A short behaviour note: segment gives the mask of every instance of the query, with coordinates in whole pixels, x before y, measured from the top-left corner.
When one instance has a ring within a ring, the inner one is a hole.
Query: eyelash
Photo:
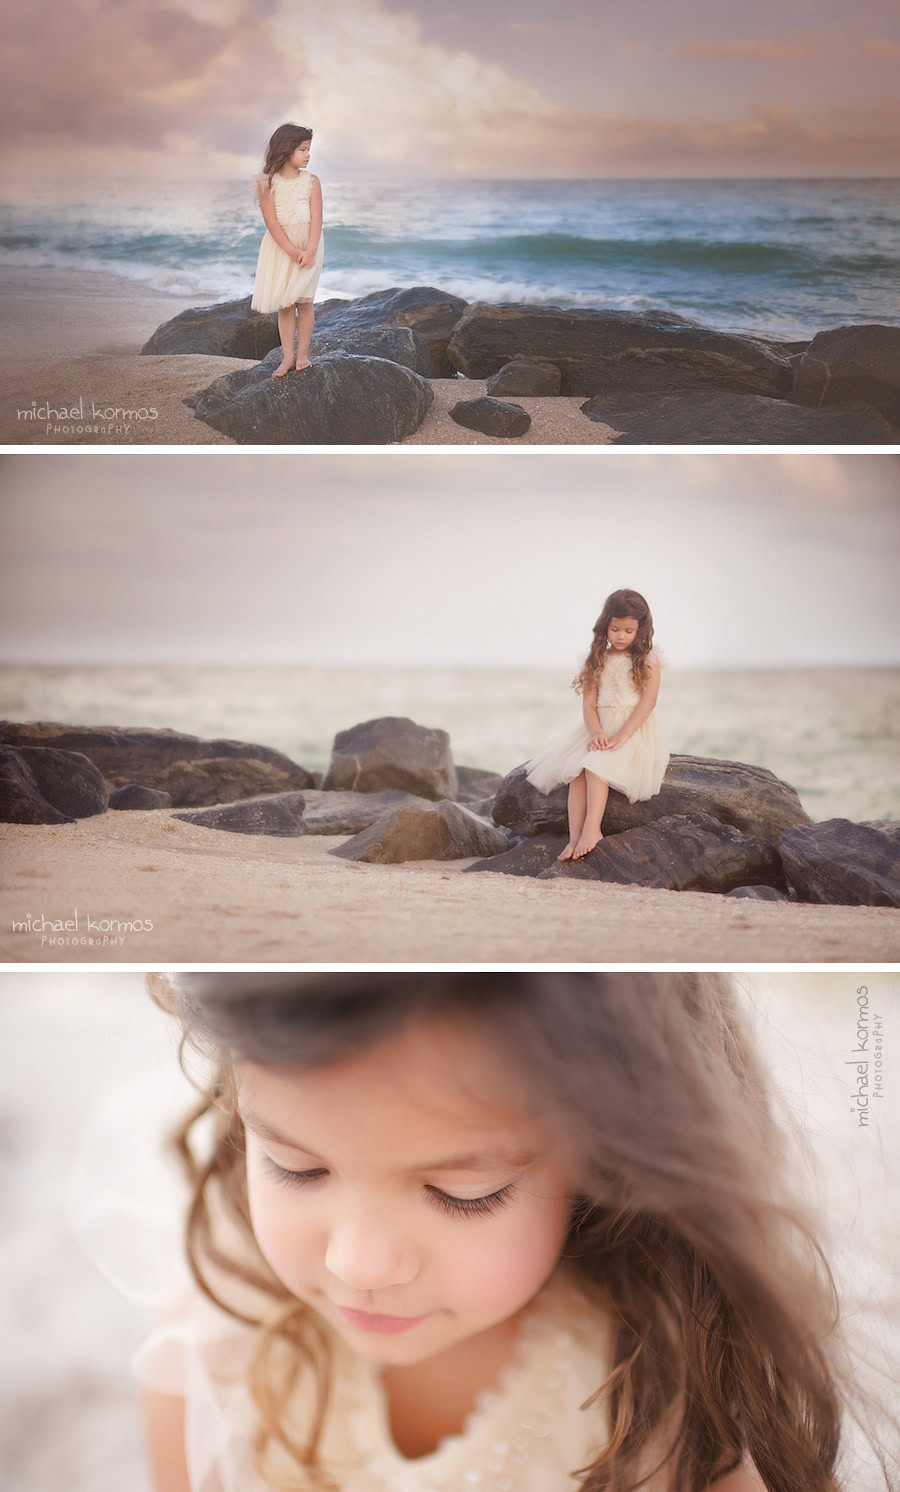
[[[426,1193],[432,1205],[452,1216],[491,1216],[508,1202],[516,1183],[510,1183],[485,1197],[467,1199],[454,1197],[433,1187],[426,1187]],[[280,1166],[267,1155],[263,1157],[270,1177],[280,1184],[291,1187],[298,1187],[310,1184],[326,1176],[327,1172],[323,1170],[292,1171]]]

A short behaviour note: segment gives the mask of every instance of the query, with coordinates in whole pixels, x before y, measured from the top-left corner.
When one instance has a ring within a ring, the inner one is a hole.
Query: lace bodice
[[[310,219],[310,198],[312,187],[312,178],[307,170],[302,170],[296,178],[285,178],[276,173],[272,179],[272,197],[278,222],[283,224]]]
[[[599,682],[597,700],[598,707],[608,707],[622,709],[632,709],[640,700],[641,696],[632,679],[631,670],[632,659],[630,653],[612,653],[606,658]]]

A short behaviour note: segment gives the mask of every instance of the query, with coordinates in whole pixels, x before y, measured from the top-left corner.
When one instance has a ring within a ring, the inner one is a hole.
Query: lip
[[[341,1314],[349,1323],[362,1330],[383,1334],[391,1334],[400,1333],[411,1329],[430,1316],[431,1312],[413,1317],[390,1316],[358,1311],[343,1307],[338,1307]]]

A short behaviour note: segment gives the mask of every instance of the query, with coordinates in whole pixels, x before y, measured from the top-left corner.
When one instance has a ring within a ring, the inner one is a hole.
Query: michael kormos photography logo
[[[129,434],[138,423],[158,420],[158,410],[154,407],[128,407],[102,403],[92,399],[86,401],[83,395],[70,406],[52,404],[48,401],[33,400],[29,408],[17,409],[17,420],[44,425],[46,435],[63,435],[92,433],[109,434]]]
[[[122,946],[129,934],[153,931],[153,923],[148,919],[124,919],[104,917],[95,917],[75,909],[72,917],[65,919],[52,919],[40,914],[29,913],[22,919],[12,919],[12,932],[40,937],[42,947],[89,946]]]
[[[851,1112],[857,1116],[858,1127],[869,1127],[871,1102],[884,1097],[884,1056],[883,1051],[884,1017],[871,1007],[868,986],[862,985],[856,989],[856,1042],[846,1063],[854,1069],[854,1087],[851,1093]]]

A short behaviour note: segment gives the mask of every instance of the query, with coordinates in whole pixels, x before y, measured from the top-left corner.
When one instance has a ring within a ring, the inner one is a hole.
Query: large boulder
[[[454,327],[467,307],[467,302],[446,292],[430,287],[414,287],[406,289],[392,288],[347,301],[332,300],[316,308],[316,329],[340,332],[378,325],[408,326],[426,342],[432,354],[432,377],[453,377],[454,370],[448,359],[447,350]]]
[[[646,801],[629,804],[624,794],[611,790],[603,821],[603,834],[612,835],[671,815],[701,813],[776,843],[786,828],[810,822],[794,789],[764,768],[737,762],[674,754],[670,760],[660,792]],[[496,793],[493,820],[519,834],[567,833],[567,786],[559,786],[546,796],[527,782],[524,765],[507,774]]]
[[[258,360],[279,344],[277,313],[264,314],[251,310],[249,295],[244,299],[189,309],[159,326],[141,350],[144,355],[196,354]]]
[[[180,807],[199,807],[220,804],[284,792],[313,785],[313,775],[301,767],[286,768],[272,762],[240,757],[210,757],[187,761],[176,761],[160,772],[157,781],[160,789],[170,794],[174,805]]]
[[[502,397],[541,397],[554,396],[560,393],[562,380],[560,370],[555,364],[514,360],[505,364],[487,382],[487,395]]]
[[[526,433],[531,425],[531,417],[520,405],[490,397],[482,396],[457,402],[450,411],[451,418],[462,426],[498,438],[516,438]]]
[[[540,879],[579,879],[678,891],[702,891],[723,894],[738,886],[770,884],[782,889],[784,879],[776,847],[764,838],[746,834],[702,812],[670,816],[601,840],[594,850],[576,861],[555,862],[540,874]]]
[[[332,352],[318,359],[307,368],[275,379],[272,374],[277,361],[266,360],[249,369],[235,371],[185,399],[196,417],[240,444],[305,445],[387,444],[400,441],[417,430],[433,400],[431,386],[424,378],[395,362],[381,358]]]
[[[108,805],[108,790],[102,772],[82,754],[52,748],[3,745],[0,749],[0,821],[27,824],[62,824],[106,812]]]
[[[304,793],[305,802],[304,819],[308,833],[326,836],[357,835],[395,808],[423,808],[428,806],[429,799],[398,790],[374,792],[331,791],[311,790]]]
[[[317,330],[310,343],[310,358],[314,359],[335,352],[386,359],[406,367],[427,379],[433,376],[432,351],[424,338],[407,326],[375,325],[341,330],[326,324],[322,330]],[[280,349],[276,349],[276,356],[280,362]]]
[[[900,907],[900,823],[878,828],[840,818],[788,829],[781,837],[779,848],[787,880],[801,901],[838,905],[863,905]]]
[[[422,860],[452,860],[503,853],[507,848],[507,840],[501,832],[462,805],[445,800],[420,807],[402,807],[391,810],[369,827],[342,845],[333,848],[330,853],[345,859],[370,863],[392,864]]]
[[[795,363],[794,398],[804,404],[819,406],[859,401],[877,408],[894,427],[900,426],[900,327],[875,324],[840,326],[817,334]]]
[[[501,774],[485,769],[461,765],[456,765],[457,791],[456,800],[462,803],[471,804],[493,796],[497,791],[503,779]]]
[[[131,783],[116,789],[109,797],[109,810],[128,811],[150,811],[172,807],[172,798],[168,792]]]
[[[277,775],[274,779],[279,789],[302,789],[312,782],[311,774],[282,753],[267,746],[225,739],[208,739],[168,729],[100,726],[75,726],[51,722],[5,722],[0,722],[0,744],[20,746],[44,746],[82,754],[96,765],[108,783],[114,787],[132,783],[170,792],[170,770],[174,765],[201,761],[207,773],[215,763],[247,761],[269,765]],[[226,781],[219,777],[218,790],[224,789]],[[181,805],[173,792],[175,806]]]
[[[562,375],[561,393],[568,395],[685,390],[723,389],[776,396],[789,394],[794,379],[789,359],[754,339],[716,331],[672,313],[654,310],[642,313],[513,305],[495,306],[478,304],[470,306],[455,327],[449,350],[450,362],[468,377],[486,380],[510,360],[537,359],[557,365]]]
[[[590,420],[611,426],[617,432],[613,444],[897,444],[900,434],[877,410],[864,405],[815,409],[781,399],[727,390],[645,395],[596,394],[580,408]]]
[[[303,817],[304,809],[304,795],[300,792],[286,792],[281,794],[269,795],[196,811],[175,813],[172,817],[203,827],[226,832],[279,837],[299,837],[307,832]]]
[[[366,793],[397,789],[434,801],[444,798],[456,799],[457,781],[447,731],[420,726],[407,717],[379,717],[336,733],[329,765],[322,783],[323,791],[340,790]]]
[[[526,840],[489,859],[485,859],[465,868],[465,873],[485,871],[519,876],[538,877],[553,865],[567,842],[567,835],[539,834]]]

